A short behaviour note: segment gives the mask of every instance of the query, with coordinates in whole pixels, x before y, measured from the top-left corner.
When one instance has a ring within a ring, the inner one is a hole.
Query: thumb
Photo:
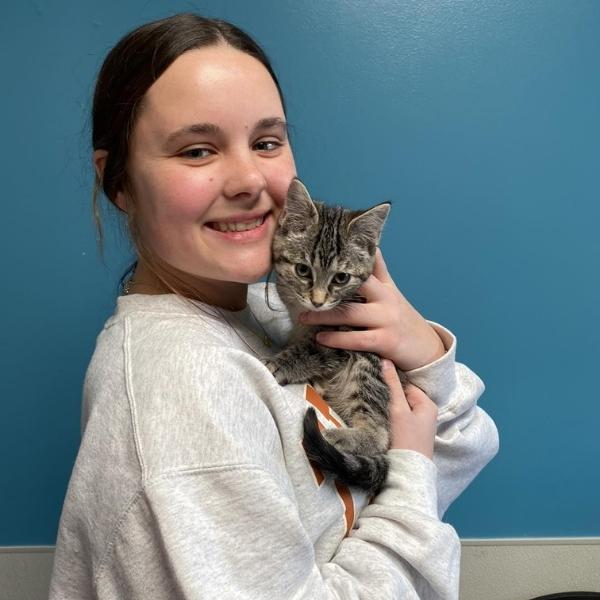
[[[387,359],[383,359],[381,363],[383,377],[390,390],[390,401],[394,403],[398,402],[405,406],[407,405],[406,397],[397,371],[393,362]]]
[[[409,383],[406,387],[405,392],[406,400],[411,410],[411,411],[419,413],[424,412],[431,412],[437,414],[438,410],[436,404],[427,396],[425,392],[415,385]]]

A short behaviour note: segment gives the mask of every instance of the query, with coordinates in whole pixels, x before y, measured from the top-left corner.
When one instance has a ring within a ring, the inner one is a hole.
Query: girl
[[[280,387],[260,360],[284,343],[288,323],[283,312],[266,306],[262,285],[251,285],[269,271],[271,237],[296,167],[287,137],[284,102],[275,74],[261,49],[245,33],[228,23],[185,14],[147,24],[126,35],[108,55],[98,77],[93,106],[93,149],[98,188],[126,215],[137,254],[136,266],[99,338],[84,382],[83,436],[61,516],[50,598],[148,599],[179,598],[317,599],[322,598],[458,598],[460,544],[454,529],[440,520],[446,509],[498,450],[495,425],[475,403],[484,389],[479,378],[455,360],[455,337],[441,326],[425,321],[396,288],[379,253],[375,271],[360,291],[367,301],[348,310],[308,314],[309,322],[351,325],[356,330],[330,333],[323,344],[379,353],[391,395],[392,444],[389,452],[390,472],[382,491],[372,500],[313,469],[302,448],[302,419],[309,405],[316,406],[324,423],[335,424],[335,417],[309,386]],[[404,394],[392,363],[407,373],[412,384]]]

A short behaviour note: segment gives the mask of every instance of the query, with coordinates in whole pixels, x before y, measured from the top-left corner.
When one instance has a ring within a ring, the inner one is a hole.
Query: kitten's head
[[[328,310],[351,297],[372,272],[376,250],[384,223],[390,208],[390,203],[380,204],[364,211],[356,211],[313,201],[305,187],[299,179],[294,179],[288,191],[285,207],[282,211],[273,241],[273,266],[277,274],[277,289],[283,301],[288,307],[303,310]]]

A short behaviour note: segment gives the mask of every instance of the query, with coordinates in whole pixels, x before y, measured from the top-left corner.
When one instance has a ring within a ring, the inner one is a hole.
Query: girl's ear
[[[108,151],[101,149],[96,149],[93,154],[93,162],[95,171],[99,182],[102,182],[105,168]],[[114,202],[120,210],[127,213],[127,203],[125,194],[121,191],[118,191]]]
[[[93,152],[93,161],[94,167],[98,180],[102,182],[106,160],[108,153],[105,149],[98,149]]]

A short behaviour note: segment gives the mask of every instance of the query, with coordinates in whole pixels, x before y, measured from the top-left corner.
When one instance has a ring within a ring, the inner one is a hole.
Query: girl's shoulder
[[[219,343],[225,338],[229,337],[238,322],[257,320],[277,345],[283,345],[292,325],[287,310],[279,297],[275,285],[259,282],[248,287],[247,308],[244,312],[251,313],[248,317],[240,313],[222,310],[203,303],[182,298],[174,294],[153,295],[139,294],[118,297],[115,310],[104,326],[105,331],[117,326],[124,327],[124,322],[128,321],[129,328],[148,329],[144,338],[148,338],[149,333],[180,334],[186,331],[195,336],[199,334]]]
[[[142,348],[148,351],[160,350],[162,355],[166,349],[176,349],[179,345],[196,347],[200,344],[210,343],[221,345],[230,337],[227,332],[230,328],[218,309],[202,303],[182,298],[174,294],[153,295],[141,294],[118,296],[114,313],[106,322],[98,340],[98,344],[104,339],[116,338],[128,348]]]
[[[119,298],[117,310],[100,335],[86,379],[86,415],[115,412],[117,403],[126,406],[136,440],[149,478],[168,471],[201,466],[248,463],[270,465],[274,455],[281,452],[279,416],[287,411],[287,402],[280,387],[258,357],[249,352],[230,325],[213,316],[199,313],[190,306],[182,306],[178,297],[132,297]],[[171,450],[165,451],[166,439]]]

